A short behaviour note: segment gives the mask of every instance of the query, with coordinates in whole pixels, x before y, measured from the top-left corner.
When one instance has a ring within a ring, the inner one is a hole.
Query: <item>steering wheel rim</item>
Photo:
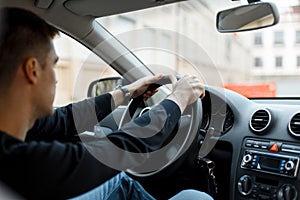
[[[147,177],[152,176],[157,174],[172,164],[186,152],[192,143],[195,139],[197,135],[199,126],[201,125],[202,117],[202,103],[200,97],[195,102],[187,106],[187,107],[181,116],[180,120],[180,124],[174,137],[169,143],[163,146],[160,150],[153,152],[149,158],[140,166],[134,169],[127,169],[126,172],[134,176],[139,177]],[[128,116],[129,111],[130,107],[133,103],[133,100],[131,100],[124,111],[120,121],[119,128],[123,126],[126,122],[125,121],[126,115]],[[154,166],[155,170],[150,170],[146,172],[139,172],[146,170],[149,163],[153,168],[153,163],[156,163],[157,159],[159,159],[159,163],[164,159],[165,159],[162,166]],[[161,83],[158,85],[163,85],[171,83],[167,81],[162,84]],[[179,145],[177,142],[179,139]],[[167,158],[161,158],[165,156]]]

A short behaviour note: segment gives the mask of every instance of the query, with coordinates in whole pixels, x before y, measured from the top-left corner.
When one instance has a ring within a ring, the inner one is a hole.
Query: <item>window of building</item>
[[[277,56],[276,58],[275,56],[275,66],[278,67],[282,67],[283,63],[283,58],[281,56]]]
[[[262,45],[263,44],[262,37],[262,33],[260,32],[256,33],[254,35],[254,44],[257,45]]]
[[[300,44],[300,30],[299,30],[297,31],[296,32],[296,37],[295,42],[298,44]]]
[[[254,60],[254,66],[257,67],[262,67],[263,66],[263,62],[262,58],[258,57],[257,56]]]
[[[300,67],[300,56],[297,56],[297,67]]]
[[[283,44],[284,42],[284,35],[283,31],[277,31],[275,32],[274,33],[274,44]]]

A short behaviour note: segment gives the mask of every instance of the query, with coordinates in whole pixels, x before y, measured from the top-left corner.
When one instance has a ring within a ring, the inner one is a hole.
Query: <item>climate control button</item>
[[[245,175],[241,177],[238,182],[238,189],[241,194],[245,196],[250,194],[252,191],[253,187],[253,183],[251,177],[249,175]]]
[[[298,197],[297,191],[295,187],[296,186],[294,186],[290,184],[285,184],[281,186],[278,192],[278,200],[297,200],[297,195]]]

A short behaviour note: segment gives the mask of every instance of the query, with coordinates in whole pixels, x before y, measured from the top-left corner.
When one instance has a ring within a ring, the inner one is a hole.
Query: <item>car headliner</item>
[[[117,0],[67,0],[64,4],[66,8],[79,15],[89,15],[93,16],[98,17],[106,16],[116,14],[132,11],[143,9],[151,7],[154,7],[163,5],[180,1],[184,1],[182,0],[121,0],[123,1]],[[50,1],[52,0],[47,0]]]
[[[94,18],[98,17],[112,15],[132,11],[153,7],[160,6],[171,3],[182,1],[183,0],[121,0],[123,1],[115,0],[1,0],[0,7],[19,7],[30,10],[43,18],[47,21],[60,29],[64,30],[68,34],[80,39],[83,38],[90,33],[93,28],[91,22]],[[80,26],[84,24],[85,26]],[[81,27],[81,29],[77,28]]]

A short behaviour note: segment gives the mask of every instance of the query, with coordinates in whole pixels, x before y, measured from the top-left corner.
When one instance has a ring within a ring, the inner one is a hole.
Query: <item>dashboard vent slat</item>
[[[262,109],[255,111],[252,115],[252,116],[250,120],[250,126],[251,130],[255,133],[262,134],[269,126],[271,122],[271,116],[270,112],[266,109]]]
[[[300,113],[296,113],[296,115],[295,113],[289,122],[288,127],[290,135],[291,134],[296,137],[300,137]]]

